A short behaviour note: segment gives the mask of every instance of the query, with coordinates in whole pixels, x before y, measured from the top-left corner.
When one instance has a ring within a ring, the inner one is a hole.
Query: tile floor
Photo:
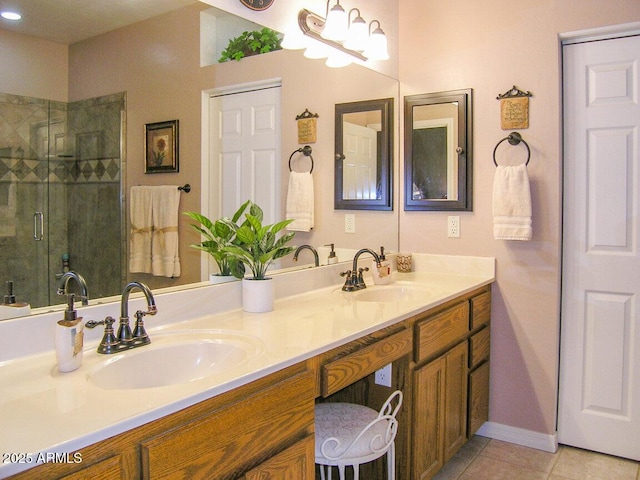
[[[555,454],[475,435],[434,478],[434,480],[606,480],[640,480],[640,463],[562,445]]]

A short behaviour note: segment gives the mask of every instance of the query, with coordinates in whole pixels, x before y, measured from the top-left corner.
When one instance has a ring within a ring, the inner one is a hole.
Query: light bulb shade
[[[326,58],[329,56],[331,48],[320,42],[313,40],[308,42],[309,43],[304,53],[304,57],[311,59],[319,59]]]
[[[281,45],[283,49],[296,50],[302,49],[307,47],[308,43],[307,38],[299,29],[293,29],[285,34]]]
[[[325,63],[328,67],[335,68],[339,68],[347,66],[351,64],[352,60],[350,56],[342,52],[338,51],[333,51],[328,57]]]
[[[343,8],[337,3],[328,12],[326,21],[322,30],[321,36],[328,40],[343,42],[347,38],[348,24],[348,19],[347,14]]]
[[[369,44],[367,49],[363,53],[364,56],[371,60],[388,60],[389,58],[387,41],[386,37],[384,33],[380,28],[376,28],[370,36],[369,39]]]
[[[345,40],[344,46],[350,50],[363,51],[367,48],[369,38],[367,24],[362,17],[357,17],[350,25],[346,41]]]

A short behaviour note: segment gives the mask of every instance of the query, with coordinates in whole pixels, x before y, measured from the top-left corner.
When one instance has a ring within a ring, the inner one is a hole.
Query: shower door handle
[[[34,232],[33,237],[35,241],[39,241],[43,240],[44,224],[44,217],[42,212],[36,211],[33,216],[34,220]]]

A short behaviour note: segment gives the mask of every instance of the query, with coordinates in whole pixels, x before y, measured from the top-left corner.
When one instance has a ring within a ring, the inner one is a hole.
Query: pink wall
[[[561,61],[558,34],[566,32],[640,20],[640,3],[636,0],[619,0],[613,5],[605,0],[532,0],[516,2],[501,0],[469,1],[401,0],[399,13],[401,97],[413,94],[473,87],[474,195],[474,212],[461,213],[461,239],[449,239],[446,235],[447,213],[400,212],[400,246],[401,250],[432,253],[489,256],[497,258],[497,280],[493,293],[490,421],[547,434],[555,433],[558,367],[561,247]],[[532,150],[529,168],[533,206],[533,240],[528,242],[493,240],[491,202],[494,168],[492,157],[494,145],[509,133],[500,129],[498,95],[515,85],[534,94],[530,101],[530,127],[520,131]]]
[[[68,47],[65,45],[5,30],[0,30],[0,92],[66,102],[68,94]]]

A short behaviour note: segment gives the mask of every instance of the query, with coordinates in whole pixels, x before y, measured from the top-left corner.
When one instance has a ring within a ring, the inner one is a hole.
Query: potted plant
[[[227,223],[220,219],[213,222],[205,216],[195,212],[185,212],[183,213],[199,224],[192,224],[190,225],[205,238],[201,243],[191,245],[192,247],[203,251],[207,253],[212,257],[219,269],[219,273],[209,275],[211,283],[222,283],[234,280],[237,278],[242,278],[244,274],[244,265],[234,257],[222,249],[227,246],[232,245],[236,239],[235,229],[231,228]],[[231,220],[234,222],[238,221],[239,215]]]
[[[251,272],[252,276],[243,278],[243,307],[246,312],[264,312],[273,310],[274,302],[274,291],[272,279],[266,276],[267,270],[272,262],[289,254],[295,250],[295,246],[287,246],[288,242],[294,237],[295,232],[288,232],[278,238],[278,233],[293,221],[286,220],[270,225],[262,225],[263,217],[263,211],[258,205],[249,200],[239,208],[234,216],[234,220],[224,219],[220,220],[235,232],[236,240],[233,244],[225,246],[222,250],[227,253],[238,262],[243,263]],[[243,213],[246,217],[242,224],[238,226],[237,221]]]
[[[258,31],[246,31],[236,38],[230,39],[226,48],[221,52],[221,56],[218,61],[221,63],[230,60],[239,60],[245,57],[282,49],[281,44],[282,40],[279,33],[271,29],[265,27]]]

